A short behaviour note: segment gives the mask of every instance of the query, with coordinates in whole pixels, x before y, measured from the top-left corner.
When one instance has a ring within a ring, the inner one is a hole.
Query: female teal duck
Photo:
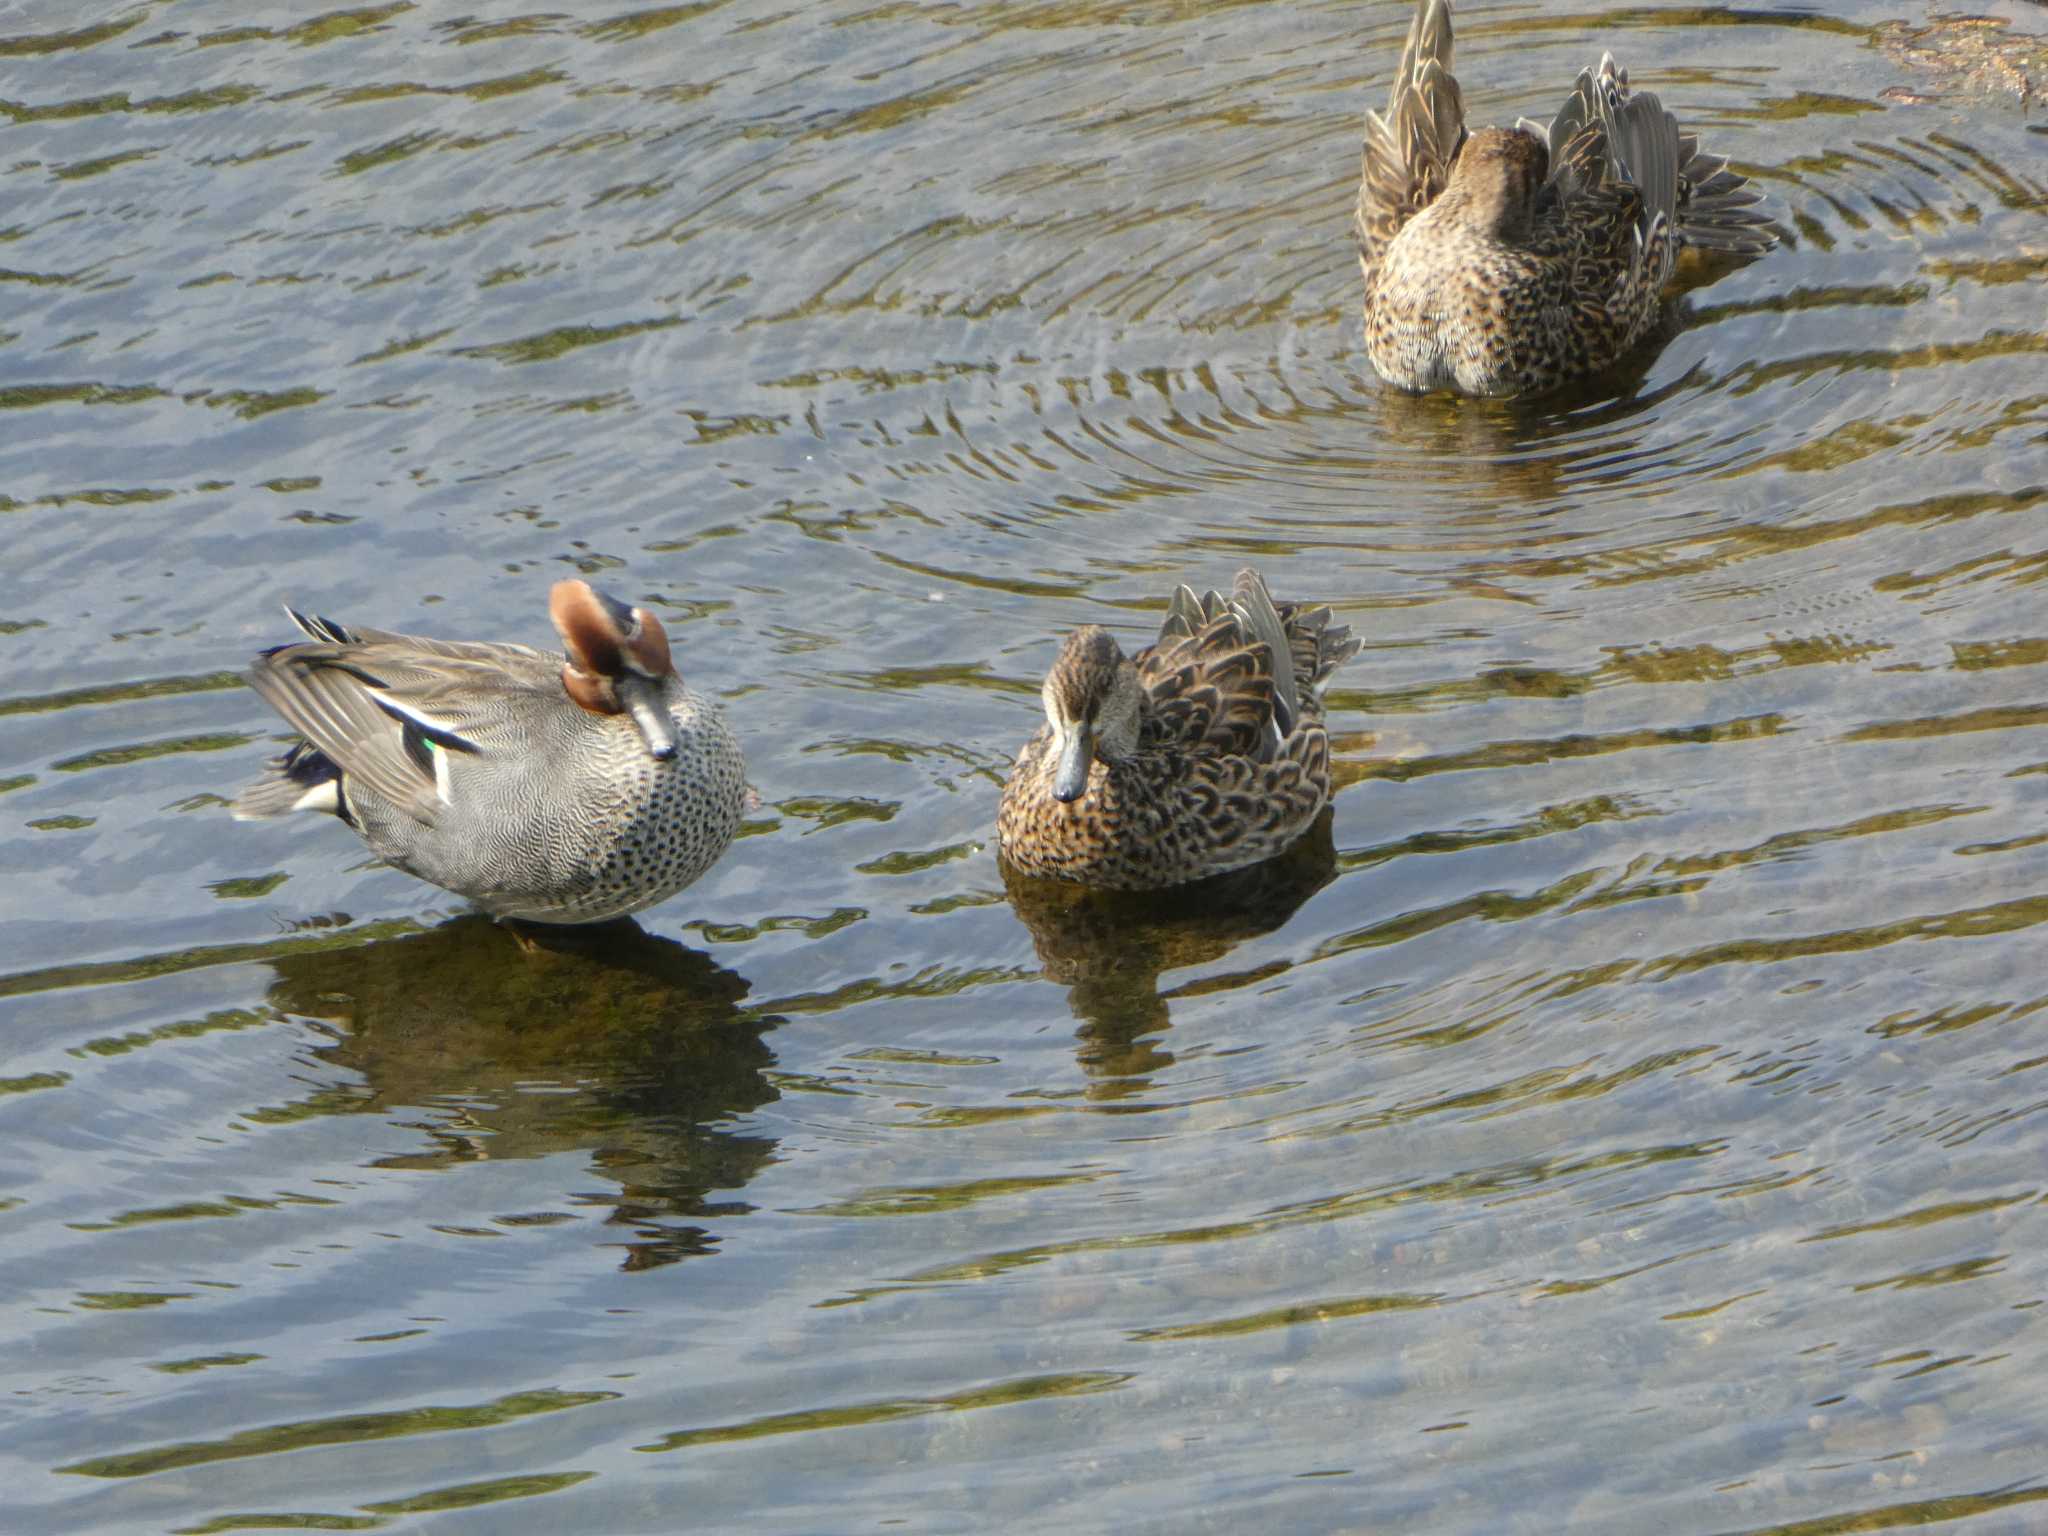
[[[1334,669],[1361,649],[1346,628],[1331,626],[1329,608],[1274,604],[1261,576],[1249,569],[1239,572],[1230,596],[1177,589],[1156,643],[1128,659],[1104,628],[1087,625],[1068,636],[1041,689],[1047,724],[1022,750],[1003,790],[997,830],[1002,855],[1022,872],[1120,889],[1152,889],[1196,880],[1268,859],[1299,838],[1329,801],[1331,770],[1320,691]]]
[[[1626,73],[1606,54],[1596,70],[1582,71],[1571,95],[1547,128],[1524,119],[1513,129],[1466,131],[1461,93],[1451,70],[1453,42],[1448,0],[1420,0],[1398,67],[1387,114],[1368,112],[1355,226],[1365,283],[1365,333],[1369,358],[1384,380],[1401,389],[1501,396],[1541,391],[1611,366],[1649,333],[1682,247],[1758,255],[1775,243],[1747,180],[1701,149],[1650,91],[1630,96]]]
[[[385,861],[503,917],[548,923],[600,922],[645,908],[690,884],[720,856],[737,829],[747,796],[741,750],[717,705],[683,686],[657,616],[569,579],[552,588],[550,608],[567,660],[518,644],[440,641],[357,627],[286,611],[310,640],[263,652],[251,671],[252,686],[304,737],[232,803],[237,819],[261,819],[307,810],[334,815]]]

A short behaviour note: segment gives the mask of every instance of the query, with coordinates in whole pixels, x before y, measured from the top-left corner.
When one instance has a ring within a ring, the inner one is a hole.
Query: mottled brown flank
[[[1450,67],[1453,43],[1448,0],[1421,0],[1402,55],[1386,115],[1369,112],[1355,225],[1364,280],[1366,349],[1381,377],[1398,388],[1497,396],[1537,392],[1613,365],[1655,327],[1663,290],[1685,244],[1737,254],[1758,254],[1774,243],[1745,180],[1699,148],[1650,92],[1629,96],[1627,76],[1609,57],[1582,75],[1548,129],[1483,129],[1467,135],[1461,94]]]
[[[1064,805],[1051,794],[1055,765],[1050,728],[1042,729],[1021,751],[1004,790],[997,831],[1003,855],[1019,871],[1115,888],[1144,889],[1179,884],[1261,861],[1283,850],[1305,830],[1329,799],[1329,748],[1317,691],[1333,670],[1360,648],[1347,629],[1331,626],[1329,609],[1272,604],[1261,579],[1242,572],[1230,600],[1240,605],[1264,603],[1286,639],[1300,713],[1288,735],[1276,742],[1274,657],[1217,593],[1200,599],[1205,621],[1190,634],[1162,630],[1161,640],[1133,658],[1141,689],[1137,750],[1113,762],[1096,756],[1082,797]]]

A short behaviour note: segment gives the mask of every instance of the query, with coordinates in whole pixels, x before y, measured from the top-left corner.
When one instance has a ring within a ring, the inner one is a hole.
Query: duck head
[[[678,740],[670,717],[668,694],[677,677],[665,631],[656,616],[643,608],[626,606],[578,579],[556,582],[550,594],[550,615],[564,643],[567,659],[562,672],[563,688],[571,700],[586,710],[603,715],[629,714],[652,757],[662,761],[675,755]]]
[[[1549,170],[1549,146],[1533,135],[1520,129],[1484,128],[1469,135],[1450,170],[1443,197],[1459,209],[1472,226],[1500,239],[1513,240],[1527,236],[1539,194]]]
[[[1060,802],[1073,802],[1085,793],[1091,762],[1098,756],[1112,763],[1130,755],[1137,749],[1142,692],[1133,662],[1125,657],[1106,629],[1087,625],[1069,635],[1042,686],[1042,700],[1052,737],[1051,748],[1055,763],[1052,793]]]

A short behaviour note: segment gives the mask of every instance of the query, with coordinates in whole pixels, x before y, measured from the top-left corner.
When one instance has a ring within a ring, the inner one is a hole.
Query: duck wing
[[[1348,626],[1332,625],[1332,611],[1327,605],[1283,604],[1277,610],[1291,654],[1295,678],[1303,697],[1302,710],[1303,719],[1321,719],[1321,692],[1336,669],[1360,653],[1363,642],[1354,636]]]
[[[1551,162],[1543,196],[1558,215],[1585,228],[1606,224],[1613,228],[1612,246],[1639,233],[1646,237],[1660,215],[1668,226],[1678,221],[1683,149],[1676,121],[1653,92],[1630,93],[1626,71],[1605,53],[1597,68],[1581,71],[1567,100],[1547,126],[1524,120],[1517,126],[1545,141]],[[1713,168],[1727,175],[1724,162]]]
[[[1272,679],[1263,645],[1245,645],[1237,633],[1235,616],[1226,616],[1191,642],[1167,649],[1150,648],[1134,658],[1147,699],[1141,726],[1140,748],[1187,755],[1256,757],[1269,751],[1274,740]]]
[[[559,687],[560,662],[526,646],[424,640],[389,632],[349,627],[287,610],[312,641],[278,647],[259,655],[250,672],[251,686],[298,732],[343,773],[352,794],[367,789],[422,825],[433,826],[445,805],[434,750],[474,753],[485,751],[493,724],[506,718],[513,694],[530,698],[537,687]]]
[[[1367,110],[1364,130],[1361,184],[1353,221],[1361,262],[1368,287],[1387,246],[1403,226],[1443,190],[1451,165],[1466,137],[1462,93],[1451,70],[1454,41],[1448,0],[1419,0],[1396,71],[1386,114]]]
[[[1550,183],[1565,201],[1575,194],[1597,194],[1604,181],[1636,187],[1641,197],[1639,221],[1644,233],[1660,212],[1685,244],[1737,254],[1760,255],[1777,243],[1766,215],[1756,210],[1762,196],[1724,158],[1701,150],[1697,134],[1684,133],[1653,92],[1630,93],[1627,72],[1606,53],[1595,70],[1582,71],[1563,108],[1547,127],[1525,120],[1517,125],[1548,142],[1552,167]]]
[[[1157,643],[1134,658],[1147,696],[1144,744],[1187,754],[1238,757],[1257,762],[1270,761],[1301,715],[1291,642],[1261,577],[1248,568],[1238,574],[1229,598],[1214,590],[1198,596],[1185,585],[1175,591]]]

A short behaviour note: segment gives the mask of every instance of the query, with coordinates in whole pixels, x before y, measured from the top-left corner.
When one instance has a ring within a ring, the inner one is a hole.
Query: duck
[[[1452,70],[1453,35],[1449,0],[1418,0],[1384,115],[1368,110],[1354,226],[1365,288],[1364,327],[1368,356],[1383,381],[1403,391],[1503,397],[1541,393],[1613,366],[1656,328],[1663,292],[1685,247],[1740,257],[1761,255],[1776,243],[1756,190],[1721,157],[1706,153],[1650,90],[1631,94],[1626,71],[1609,54],[1584,71],[1552,121],[1467,130],[1461,91]]]
[[[236,820],[263,820],[306,811],[338,818],[383,861],[467,900],[494,917],[546,924],[596,924],[643,910],[687,887],[717,861],[736,833],[748,800],[742,747],[717,704],[683,684],[661,621],[646,608],[624,604],[581,580],[562,580],[550,589],[549,612],[564,649],[556,656],[523,644],[439,640],[352,625],[285,609],[306,640],[262,651],[248,675],[252,687],[301,737],[229,806]]]
[[[1250,568],[1238,572],[1229,595],[1177,587],[1155,643],[1128,657],[1102,626],[1086,625],[1067,635],[1040,689],[1045,723],[1018,754],[1002,791],[998,822],[999,854],[1017,872],[1111,889],[1144,890],[1176,886],[1252,865],[1280,854],[1306,832],[1331,799],[1331,767],[1321,692],[1331,674],[1362,647],[1346,627],[1332,625],[1329,607],[1274,603],[1263,577]]]

